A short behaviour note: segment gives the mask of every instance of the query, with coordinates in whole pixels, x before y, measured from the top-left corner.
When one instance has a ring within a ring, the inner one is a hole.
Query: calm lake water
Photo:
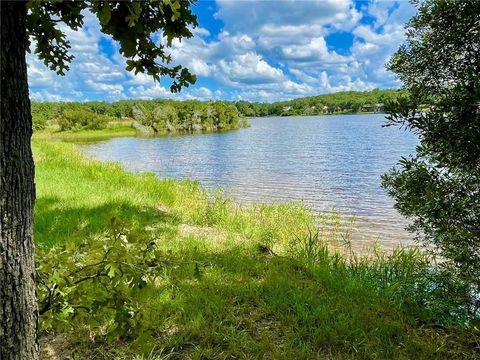
[[[402,242],[408,242],[410,237],[403,229],[406,223],[393,208],[393,202],[380,187],[380,176],[398,161],[400,157],[412,154],[418,141],[415,136],[395,127],[381,127],[385,122],[384,115],[341,115],[335,116],[283,117],[252,119],[250,128],[223,133],[152,138],[133,137],[113,139],[85,145],[84,149],[86,153],[102,160],[117,161],[130,171],[151,171],[160,177],[197,179],[208,189],[223,188],[227,194],[244,203],[301,200],[315,212],[334,210],[357,217],[357,229],[353,238],[358,244],[378,241],[388,246]]]

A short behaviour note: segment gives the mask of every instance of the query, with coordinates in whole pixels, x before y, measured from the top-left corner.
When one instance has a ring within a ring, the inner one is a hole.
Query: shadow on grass
[[[48,197],[50,198],[41,198],[37,200],[35,208],[35,221],[34,234],[37,245],[47,247],[62,244],[68,240],[70,241],[103,234],[109,228],[112,218],[118,219],[133,231],[144,231],[146,226],[161,224],[169,224],[173,225],[178,223],[178,219],[173,215],[166,212],[161,208],[134,206],[124,202],[110,202],[101,206],[91,207],[69,207],[64,201],[57,198]]]

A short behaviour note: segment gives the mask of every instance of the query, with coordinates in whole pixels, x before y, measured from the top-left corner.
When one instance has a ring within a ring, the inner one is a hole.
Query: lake
[[[223,188],[226,194],[244,203],[301,200],[314,212],[333,210],[357,217],[357,227],[353,239],[358,245],[378,241],[388,247],[400,242],[407,243],[411,237],[404,229],[406,222],[393,207],[393,202],[380,187],[380,176],[402,157],[414,153],[418,140],[414,135],[396,127],[381,127],[385,122],[384,114],[366,115],[340,115],[297,117],[276,117],[252,119],[250,128],[230,132],[153,138],[137,137],[117,138],[85,145],[83,149],[88,154],[102,160],[119,162],[128,170],[154,172],[159,177],[182,179],[187,178],[199,180],[202,185],[210,189]]]

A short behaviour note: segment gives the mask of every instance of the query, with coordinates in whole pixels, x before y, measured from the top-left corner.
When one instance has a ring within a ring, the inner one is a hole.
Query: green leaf
[[[107,271],[107,276],[111,278],[115,277],[115,276],[118,271],[118,267],[114,263],[110,263],[105,266],[105,270]]]
[[[170,3],[170,7],[172,11],[173,15],[171,16],[171,20],[174,21],[175,21],[180,18],[181,14],[180,14],[179,10],[181,7],[180,3],[177,1]]]
[[[142,10],[142,6],[139,2],[135,2],[131,4],[127,4],[127,6],[129,10],[129,15],[126,16],[125,19],[127,22],[129,27],[134,27],[138,20],[141,14]]]
[[[133,57],[136,53],[136,44],[134,39],[132,38],[126,38],[122,43],[121,49],[126,57]],[[135,62],[131,61],[129,64],[130,65],[131,65]]]

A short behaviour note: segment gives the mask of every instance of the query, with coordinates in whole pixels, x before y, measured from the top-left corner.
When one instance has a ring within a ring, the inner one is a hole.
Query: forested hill
[[[386,90],[374,89],[376,90],[362,92],[356,91],[347,91],[302,98],[285,101],[270,103],[253,103],[244,101],[236,102],[235,105],[242,115],[247,116],[280,116],[303,115],[318,115],[340,113],[382,112],[384,103],[399,96],[402,91],[395,89],[384,89]]]

